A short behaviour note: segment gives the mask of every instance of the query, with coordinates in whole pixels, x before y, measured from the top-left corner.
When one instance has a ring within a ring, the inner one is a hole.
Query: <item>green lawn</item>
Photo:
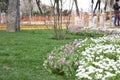
[[[50,30],[34,30],[28,31],[30,30],[25,30],[18,32],[14,33],[10,33],[1,30],[0,33],[0,80],[67,80],[65,77],[56,75],[55,74],[51,74],[44,70],[43,65],[42,67],[44,59],[47,55],[47,53],[54,49],[54,47],[58,47],[67,43],[74,40],[74,39],[79,38],[84,38],[89,36],[82,34],[83,35],[78,34],[80,35],[73,34],[69,34],[67,39],[65,40],[57,40],[53,39],[53,37]]]

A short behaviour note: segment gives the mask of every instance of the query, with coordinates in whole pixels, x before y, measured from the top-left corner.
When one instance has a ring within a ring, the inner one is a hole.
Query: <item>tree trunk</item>
[[[20,31],[20,0],[9,0],[8,10],[7,15],[7,31],[9,32],[13,32]]]
[[[106,12],[107,6],[107,4],[108,0],[105,1],[104,11]]]
[[[96,6],[95,7],[93,12],[94,14],[98,6],[98,10],[100,13],[100,6],[101,8],[100,4],[101,6],[101,0],[97,0]]]
[[[93,13],[93,10],[94,0],[91,0],[91,5],[92,3],[91,8],[91,13]]]
[[[42,8],[41,4],[41,0],[36,0],[36,3],[41,14],[43,15],[44,14]]]
[[[1,23],[1,8],[0,10],[0,25]]]
[[[78,4],[77,0],[73,0],[75,1],[76,10],[77,14],[78,17],[80,15],[79,11]]]

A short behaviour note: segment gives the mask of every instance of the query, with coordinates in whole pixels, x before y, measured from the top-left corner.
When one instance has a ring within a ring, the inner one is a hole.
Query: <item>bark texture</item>
[[[8,10],[7,15],[7,31],[9,32],[13,32],[20,31],[20,0],[9,0]]]

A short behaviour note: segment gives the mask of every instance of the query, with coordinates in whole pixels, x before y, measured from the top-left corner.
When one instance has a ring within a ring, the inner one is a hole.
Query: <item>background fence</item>
[[[93,26],[100,27],[104,27],[108,26],[106,27],[111,27],[113,26],[112,19],[111,17],[110,19],[110,14],[108,13],[103,13],[93,14],[87,13],[83,13],[78,16],[73,16],[75,15],[69,16],[63,16],[62,19],[63,23],[61,24],[65,24],[69,22],[71,24],[79,25],[82,26],[86,27]],[[41,16],[35,15],[37,16],[22,16],[21,19],[21,25],[27,24],[28,25],[49,25],[54,24],[54,16]],[[0,21],[0,28],[4,28],[6,26],[2,26],[1,24],[5,24],[6,22],[6,16],[5,14],[1,14]],[[70,21],[69,19],[70,17]],[[27,25],[26,27],[28,27]]]

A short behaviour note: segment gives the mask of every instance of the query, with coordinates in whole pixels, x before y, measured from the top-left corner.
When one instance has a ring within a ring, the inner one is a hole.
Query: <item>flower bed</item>
[[[48,54],[48,58],[45,60],[43,66],[44,64],[45,69],[49,71],[49,72],[56,73],[62,75],[64,75],[70,78],[70,77],[74,78],[72,80],[78,79],[79,80],[114,80],[118,80],[120,77],[120,35],[118,34],[116,35],[112,35],[101,37],[96,39],[92,38],[83,40],[76,40],[71,43],[67,44],[66,45],[59,48],[55,49],[51,52]]]

